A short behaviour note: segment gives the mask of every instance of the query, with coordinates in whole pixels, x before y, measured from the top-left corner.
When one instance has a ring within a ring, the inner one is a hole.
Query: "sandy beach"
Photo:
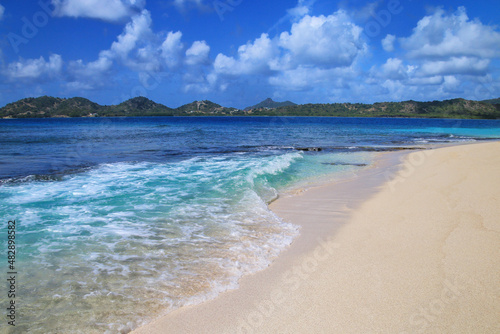
[[[301,236],[265,270],[241,279],[239,289],[226,292],[215,299],[199,305],[183,307],[132,333],[400,333],[500,333],[500,142],[489,142],[413,152],[407,155],[400,153],[384,155],[374,168],[370,168],[354,179],[309,189],[293,196],[285,196],[272,203],[270,208],[285,220],[301,226]]]

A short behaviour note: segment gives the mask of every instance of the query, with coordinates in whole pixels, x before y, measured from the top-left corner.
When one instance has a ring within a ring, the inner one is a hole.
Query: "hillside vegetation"
[[[292,106],[296,106],[296,104],[290,101],[278,102],[274,101],[270,98],[267,98],[267,99],[253,106],[248,107],[243,110],[247,111],[257,109],[263,109],[261,110],[268,109],[275,109],[281,107]]]
[[[308,104],[297,105],[289,101],[283,102],[275,102],[269,99],[244,110],[224,107],[210,101],[196,101],[173,109],[144,97],[135,97],[117,105],[103,106],[82,97],[76,97],[68,99],[46,96],[35,98],[27,98],[8,104],[0,109],[0,118],[36,118],[59,117],[98,117],[121,116],[321,116],[344,117],[402,117],[425,118],[459,118],[500,119],[500,104],[494,102],[500,99],[484,101],[476,101],[460,99],[426,102],[409,101],[399,102],[385,102],[370,104],[354,103]]]
[[[500,105],[462,99],[455,99],[451,100],[426,102],[407,101],[401,102],[386,102],[370,104],[363,104],[359,103],[309,104],[299,105],[295,106],[281,107],[271,111],[257,111],[253,114],[274,115],[305,116],[326,116],[349,117],[402,117],[425,118],[462,118],[495,119],[500,118]]]

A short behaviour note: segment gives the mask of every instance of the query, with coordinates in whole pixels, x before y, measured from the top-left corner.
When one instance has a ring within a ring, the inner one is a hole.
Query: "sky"
[[[289,100],[298,103],[365,103],[412,100],[423,101],[442,100],[460,97],[475,100],[500,98],[500,2],[496,0],[380,0],[372,1],[350,0],[162,0],[21,0],[0,2],[0,107],[23,98],[46,95],[66,98],[80,96],[104,105],[117,104],[136,96],[143,96],[173,108],[198,100],[209,100],[228,107],[245,108],[269,97],[277,101]]]

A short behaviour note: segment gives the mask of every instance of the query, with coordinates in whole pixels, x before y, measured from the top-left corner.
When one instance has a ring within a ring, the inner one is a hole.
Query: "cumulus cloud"
[[[311,16],[307,15],[298,22],[293,24],[290,32],[283,32],[279,38],[279,46],[286,50],[290,55],[290,60],[297,65],[313,65],[323,67],[338,67],[349,66],[353,63],[357,56],[365,51],[366,45],[361,38],[362,28],[354,24],[345,11],[341,10],[329,16]]]
[[[367,46],[362,39],[362,30],[359,26],[355,25],[345,11],[339,11],[328,16],[315,16],[305,15],[292,25],[291,30],[282,33],[275,38],[271,39],[268,34],[263,34],[253,41],[239,47],[235,57],[218,54],[214,62],[214,69],[215,73],[226,75],[255,75],[268,74],[270,79],[269,83],[273,85],[280,85],[285,84],[302,90],[304,83],[300,78],[307,73],[316,73],[316,77],[319,81],[328,79],[328,70],[339,68],[350,68],[359,56],[365,53]],[[305,1],[298,4],[305,6]],[[290,80],[293,75],[294,79]]]
[[[269,78],[269,83],[274,86],[289,91],[304,91],[316,88],[322,89],[327,85],[329,89],[342,88],[346,88],[350,79],[354,78],[356,74],[356,70],[352,67],[346,68],[340,68],[324,69],[307,66],[299,66],[296,68],[283,71]]]
[[[210,48],[205,41],[195,41],[190,48],[186,50],[186,64],[190,65],[194,65],[207,64],[209,61],[209,56]]]
[[[55,8],[53,13],[57,16],[67,16],[76,18],[83,17],[103,20],[112,22],[121,21],[137,13],[145,4],[145,0],[51,0]]]
[[[116,64],[118,66],[122,65],[138,73],[139,78],[155,76],[160,72],[169,70],[173,73],[183,74],[191,82],[192,78],[204,76],[200,67],[210,64],[209,52],[210,48],[206,41],[195,41],[186,51],[181,31],[164,33],[156,33],[151,29],[152,21],[150,11],[142,10],[141,12],[133,16],[122,32],[111,45],[109,49],[101,51],[98,58],[94,61],[86,63],[80,60],[70,62],[68,67],[71,80],[71,87],[76,87],[80,89],[90,89],[100,86],[104,78]]]
[[[412,71],[412,68],[409,68],[403,65],[403,60],[396,58],[389,58],[386,63],[381,66],[381,72],[379,73],[382,77],[387,78],[393,80],[402,80],[408,77],[408,73]]]
[[[486,71],[490,63],[490,59],[483,59],[467,57],[453,57],[447,60],[431,61],[425,62],[421,67],[419,75],[423,76],[444,75],[462,74],[471,75],[485,75],[487,71]]]
[[[289,13],[288,17],[293,22],[290,30],[281,33],[272,38],[266,33],[261,34],[258,38],[239,47],[236,55],[230,56],[220,53],[216,57],[213,63],[213,71],[209,74],[211,87],[227,88],[228,84],[235,81],[250,80],[257,80],[260,86],[264,82],[272,87],[281,91],[311,92],[322,87],[329,86],[328,90],[345,88],[348,81],[355,77],[358,59],[365,55],[368,47],[362,36],[362,28],[356,25],[345,11],[340,10],[330,15],[311,16],[307,14],[311,5],[315,1],[299,1],[297,6]]]
[[[375,87],[381,87],[385,92],[395,99],[405,96],[421,95],[426,99],[435,98],[441,99],[456,96],[461,96],[478,99],[483,98],[486,94],[480,94],[475,92],[485,84],[481,81],[491,73],[490,67],[494,60],[500,58],[500,34],[495,26],[485,25],[477,19],[470,20],[463,6],[454,12],[447,12],[439,8],[432,13],[420,19],[409,36],[400,38],[388,34],[382,41],[383,49],[389,52],[395,51],[394,43],[397,39],[402,51],[399,58],[389,58],[383,65],[371,67],[369,83]]]
[[[133,70],[140,71],[157,71],[162,68],[161,57],[161,48],[156,42],[158,36],[154,34],[151,28],[152,21],[149,11],[144,10],[132,16],[131,21],[126,24],[123,31],[111,45],[108,50],[102,50],[95,61],[85,62],[81,59],[68,61],[64,79],[70,82],[65,86],[80,89],[91,89],[101,85],[104,81],[105,75],[109,73],[115,63],[120,63]],[[47,62],[43,57],[36,59],[21,60],[8,65],[6,72],[10,78],[41,78],[54,75],[60,72],[63,66],[62,58],[58,55],[52,55]],[[130,0],[126,2],[114,1],[115,6],[127,4],[131,6],[142,5],[141,1]],[[60,5],[71,5],[72,1],[59,1]],[[81,7],[94,3],[90,1],[81,1]],[[117,6],[117,14],[122,13]]]
[[[264,33],[252,43],[250,42],[238,48],[238,55],[236,58],[227,56],[222,54],[218,54],[214,63],[214,70],[218,73],[233,75],[252,74],[258,74],[269,71],[270,67],[270,63],[277,54],[278,50],[275,42],[270,39],[268,35]]]
[[[206,41],[196,41],[185,51],[185,47],[182,41],[182,34],[180,31],[174,32],[169,32],[163,42],[160,34],[154,33],[151,27],[152,23],[151,16],[148,10],[143,10],[140,15],[133,16],[131,21],[126,26],[124,30],[113,43],[109,51],[112,56],[120,60],[125,65],[134,70],[158,72],[166,68],[173,69],[180,66],[182,62],[188,65],[201,65],[210,63],[209,56],[210,48]]]
[[[43,56],[37,59],[29,59],[25,60],[21,59],[19,61],[9,64],[6,70],[6,75],[11,79],[26,79],[31,80],[44,79],[54,77],[60,74],[62,69],[63,64],[62,57],[56,53],[50,56],[47,62]]]
[[[151,26],[152,20],[149,11],[143,10],[140,15],[137,15],[132,18],[132,21],[127,24],[123,32],[118,36],[117,41],[113,42],[111,46],[111,51],[119,57],[123,59],[126,59],[130,52],[138,45],[139,41],[143,41],[148,39],[152,34]]]
[[[388,52],[393,52],[394,50],[394,43],[396,39],[396,36],[389,34],[381,41],[383,49]]]
[[[123,31],[111,45],[109,49],[101,51],[97,59],[91,62],[85,63],[81,60],[71,61],[68,66],[68,72],[70,79],[70,83],[68,87],[82,89],[92,89],[101,85],[105,76],[117,61],[133,70],[144,71],[153,71],[158,70],[161,66],[158,48],[150,44],[150,40],[154,39],[154,34],[151,29],[152,20],[150,14],[147,10],[143,10],[138,14],[133,16],[130,22],[127,23]]]
[[[496,31],[492,26],[483,25],[479,20],[470,20],[464,7],[459,7],[455,13],[447,16],[443,9],[438,9],[433,15],[427,16],[420,20],[409,37],[400,39],[401,46],[409,52],[408,56],[415,58],[438,57],[459,57],[463,56],[474,57],[485,57],[487,58],[500,56],[500,33]]]
[[[182,37],[182,33],[179,31],[175,32],[168,32],[167,36],[160,46],[160,53],[167,67],[172,68],[178,66],[182,57],[182,53],[184,49],[184,45],[181,41]]]
[[[461,81],[457,78],[454,76],[445,76],[444,79],[443,85],[443,89],[448,92],[453,92],[458,91],[460,84],[461,86]]]
[[[75,90],[88,89],[92,89],[103,84],[107,80],[104,80],[104,75],[108,73],[112,67],[113,61],[109,51],[102,51],[99,55],[98,59],[94,61],[85,64],[82,60],[70,61],[68,65],[68,69],[69,81],[68,88]]]
[[[170,32],[162,43],[159,34],[155,34],[151,29],[152,21],[149,11],[143,10],[138,14],[134,15],[129,23],[126,24],[123,31],[111,45],[109,49],[100,52],[98,58],[94,61],[86,63],[80,60],[70,62],[68,67],[71,78],[71,87],[77,87],[80,89],[90,89],[100,85],[104,76],[111,70],[114,64],[120,64],[125,66],[134,71],[145,72],[157,72],[177,65],[179,61],[178,58],[184,47],[180,40],[183,35],[179,32],[176,33]]]

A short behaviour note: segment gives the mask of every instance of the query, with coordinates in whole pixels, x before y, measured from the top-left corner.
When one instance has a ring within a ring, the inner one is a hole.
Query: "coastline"
[[[272,333],[283,332],[306,333],[336,332],[343,333],[376,332],[402,333],[425,332],[497,332],[500,328],[500,321],[495,318],[500,310],[500,290],[494,283],[499,280],[500,209],[496,198],[500,198],[500,178],[494,179],[500,165],[500,142],[453,146],[429,151],[399,152],[383,155],[373,168],[367,168],[358,178],[312,188],[295,195],[282,197],[270,204],[270,209],[285,220],[301,226],[301,235],[266,270],[242,278],[238,289],[225,292],[210,301],[176,310],[131,333]],[[397,163],[402,155],[406,158],[402,164]]]

